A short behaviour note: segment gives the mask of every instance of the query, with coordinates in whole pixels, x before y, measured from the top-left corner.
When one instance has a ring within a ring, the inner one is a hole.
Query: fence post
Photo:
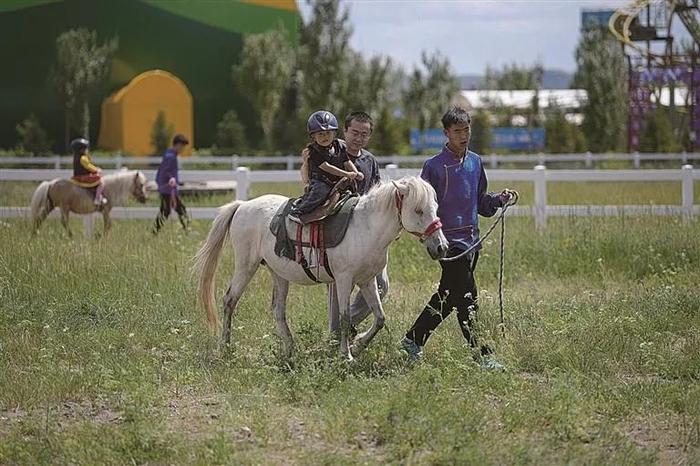
[[[233,170],[237,170],[239,167],[239,155],[235,154],[234,153],[231,157],[231,165]]]
[[[634,151],[632,155],[633,155],[633,161],[634,167],[635,169],[639,169],[641,165],[640,164],[640,155],[638,151]]]
[[[494,154],[490,154],[489,156],[489,160],[490,166],[492,169],[496,169],[498,165],[498,160],[496,155]]]
[[[543,165],[538,165],[534,167],[535,178],[534,185],[534,198],[535,206],[534,204],[535,225],[538,230],[543,230],[546,225],[546,208],[547,200],[546,177],[546,167]]]
[[[682,166],[681,170],[682,190],[682,207],[684,219],[689,222],[693,217],[694,188],[693,171],[693,166],[687,164]]]
[[[584,156],[584,161],[586,169],[587,168],[592,168],[593,162],[592,153],[589,151],[587,151]]]
[[[295,160],[294,156],[290,155],[287,155],[286,158],[286,169],[289,170],[293,170],[294,168],[294,164]]]
[[[115,166],[116,169],[119,170],[122,168],[123,161],[122,160],[122,154],[119,150],[119,152],[117,152],[115,159],[116,159]]]
[[[684,150],[681,155],[681,157],[682,165],[684,166],[688,164],[688,159],[687,152]]]
[[[241,200],[243,201],[248,200],[248,197],[250,185],[250,172],[249,168],[245,167],[238,167],[235,174],[236,180],[236,200]]]
[[[543,166],[544,166],[546,162],[546,158],[545,154],[540,152],[539,154],[538,152],[538,165]]]
[[[398,167],[396,164],[392,163],[391,164],[387,164],[385,168],[386,170],[387,175],[389,179],[397,179],[398,177],[398,172],[397,174]]]
[[[56,155],[54,158],[54,167],[56,170],[60,170],[61,168],[61,157],[60,155]]]

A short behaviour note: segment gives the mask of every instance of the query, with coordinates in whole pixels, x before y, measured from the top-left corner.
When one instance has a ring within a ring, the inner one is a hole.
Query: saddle
[[[326,201],[321,205],[309,213],[301,215],[299,218],[301,221],[302,225],[305,225],[324,220],[324,219],[337,213],[341,208],[343,203],[347,200],[344,196],[348,193],[349,190],[354,191],[354,182],[346,178],[341,178],[333,187]]]
[[[321,283],[316,277],[322,266],[330,278],[334,278],[327,259],[326,249],[335,247],[342,242],[350,222],[355,207],[360,196],[349,191],[338,192],[333,203],[328,202],[304,217],[316,219],[305,225],[298,224],[287,218],[296,198],[292,199],[281,205],[270,223],[270,230],[276,238],[275,247],[275,255],[298,262],[307,274],[314,282]],[[312,267],[317,269],[316,275],[311,271]]]

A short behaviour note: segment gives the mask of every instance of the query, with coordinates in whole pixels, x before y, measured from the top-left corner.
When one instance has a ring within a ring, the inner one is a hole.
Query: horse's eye
[[[417,215],[422,216],[423,214],[423,210],[419,209],[416,209],[415,212]]]

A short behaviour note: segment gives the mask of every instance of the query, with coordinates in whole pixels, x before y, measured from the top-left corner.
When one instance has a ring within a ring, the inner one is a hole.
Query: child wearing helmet
[[[337,139],[336,134],[338,127],[337,119],[333,114],[324,110],[313,112],[308,121],[307,128],[312,141],[304,151],[304,162],[302,166],[302,179],[308,187],[298,203],[291,209],[289,218],[298,223],[302,223],[299,217],[312,211],[326,201],[334,185],[344,177],[362,180],[363,176],[349,159],[344,141]]]
[[[73,174],[72,181],[79,186],[86,188],[96,188],[94,200],[94,205],[101,206],[109,201],[103,196],[104,188],[101,173],[101,169],[93,164],[90,158],[89,151],[89,141],[84,138],[76,138],[71,143],[71,149],[73,153]]]

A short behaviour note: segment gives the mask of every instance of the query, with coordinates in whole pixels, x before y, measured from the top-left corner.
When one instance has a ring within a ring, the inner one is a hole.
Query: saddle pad
[[[288,214],[291,209],[294,199],[291,199],[280,206],[270,223],[270,230],[276,238],[275,249],[275,253],[280,257],[285,257],[291,260],[296,260],[294,246],[298,224],[292,221],[287,218]],[[337,246],[343,239],[345,235],[352,216],[353,211],[359,200],[359,196],[354,195],[348,198],[344,202],[337,213],[327,218],[322,221],[324,228],[324,240],[325,248],[332,248]],[[303,246],[308,247],[310,225],[305,225],[303,230],[302,241]]]

